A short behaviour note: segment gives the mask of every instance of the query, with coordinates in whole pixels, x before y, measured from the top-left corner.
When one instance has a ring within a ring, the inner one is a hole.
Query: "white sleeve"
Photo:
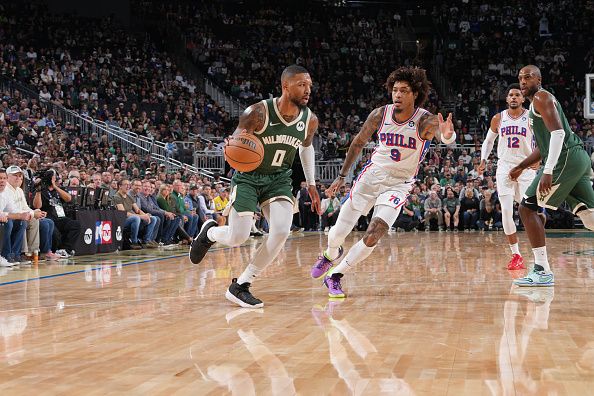
[[[312,145],[305,147],[301,145],[299,148],[299,153],[306,181],[308,185],[315,185],[315,153],[314,149]]]
[[[495,141],[498,136],[498,134],[490,129],[489,130],[485,138],[485,139],[482,144],[481,151],[481,161],[483,160],[487,160],[493,148]]]
[[[331,199],[326,198],[321,201],[321,209],[322,213],[325,213],[329,205],[329,200]]]
[[[553,170],[557,163],[561,152],[563,147],[565,132],[563,129],[557,129],[559,130],[552,131],[549,146],[549,151],[545,165],[543,171],[544,174],[552,174]]]

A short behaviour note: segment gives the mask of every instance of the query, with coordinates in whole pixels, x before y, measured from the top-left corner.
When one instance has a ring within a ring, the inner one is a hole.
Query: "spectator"
[[[140,194],[142,189],[142,181],[139,179],[134,179],[131,183],[131,188],[129,189],[128,194],[134,201],[139,209],[144,213],[145,213],[152,217],[150,223],[154,225],[151,233],[146,232],[144,243],[151,247],[158,247],[157,237],[159,230],[162,226],[160,218],[158,216],[154,216],[149,213],[142,211],[141,206]]]
[[[26,236],[23,240],[22,251],[25,257],[21,264],[32,259],[36,253],[41,252],[40,259],[53,260],[58,260],[60,257],[52,252],[52,236],[55,228],[54,223],[51,219],[45,217],[47,214],[39,209],[32,210],[28,205],[23,191],[21,187],[23,183],[24,173],[20,167],[12,165],[6,170],[8,179],[8,183],[4,192],[14,204],[15,208],[20,212],[30,212],[30,218],[26,230]]]
[[[226,188],[222,188],[219,193],[213,200],[214,205],[215,209],[215,213],[217,216],[216,220],[219,225],[225,225],[226,221],[226,216],[224,215],[224,211],[227,206],[229,202],[228,197],[229,194]]]
[[[443,230],[443,221],[442,204],[440,199],[435,191],[431,191],[428,198],[425,200],[424,205],[425,214],[424,215],[426,231],[430,229],[430,220],[437,219],[439,231]]]
[[[460,209],[462,213],[463,217],[463,222],[464,230],[467,231],[476,229],[476,225],[479,215],[479,202],[478,198],[474,196],[472,189],[466,189],[464,193],[464,197],[460,201]]]
[[[322,221],[321,225],[324,232],[328,232],[330,227],[334,226],[340,210],[340,201],[335,197],[333,193],[329,193],[326,189],[325,198],[321,201]]]
[[[450,230],[452,225],[454,230],[458,230],[459,222],[460,202],[458,198],[456,197],[452,188],[446,188],[446,197],[443,199],[442,204],[444,212],[444,217],[446,230]]]
[[[68,258],[75,254],[74,245],[80,234],[80,230],[81,226],[79,221],[68,218],[63,208],[65,203],[69,203],[72,199],[71,195],[59,187],[56,180],[57,178],[55,170],[51,169],[44,173],[38,183],[38,187],[34,194],[33,205],[34,209],[40,209],[46,213],[47,218],[51,219],[55,225],[52,246],[59,249],[54,252],[62,258]]]
[[[157,247],[158,245],[149,239],[157,225],[157,218],[148,214],[143,212],[137,205],[134,199],[127,193],[130,189],[130,181],[127,179],[123,179],[118,182],[119,188],[112,201],[117,210],[126,212],[126,220],[124,226],[125,232],[130,232],[130,248],[134,250],[141,250],[143,247],[140,241],[141,223],[144,223],[144,237],[146,245],[150,247]]]
[[[142,189],[139,194],[138,197],[139,206],[142,211],[158,218],[159,220],[159,228],[157,233],[158,237],[157,239],[164,245],[172,245],[174,236],[177,228],[181,223],[181,218],[174,215],[176,214],[164,210],[159,207],[154,194],[154,188],[151,182],[146,179],[142,184]]]
[[[193,238],[197,235],[199,219],[198,215],[193,210],[186,207],[185,194],[185,187],[180,180],[175,180],[172,184],[172,191],[169,197],[169,204],[173,211],[177,215],[183,216],[188,221],[185,221],[185,231]]]
[[[27,221],[32,217],[30,211],[20,212],[13,201],[11,194],[6,193],[7,178],[6,169],[0,167],[0,239],[1,247],[0,266],[5,267],[13,266],[22,263],[28,264],[31,262],[20,257],[21,248],[27,225]]]
[[[170,197],[171,190],[169,185],[165,184],[161,184],[159,188],[159,193],[157,198],[157,202],[160,208],[165,211],[170,212],[176,214],[176,218],[180,218],[176,232],[182,244],[190,244],[193,238],[185,232],[184,223],[188,223],[188,217],[175,212],[175,208],[170,205],[170,201],[176,205],[177,201],[173,201]]]

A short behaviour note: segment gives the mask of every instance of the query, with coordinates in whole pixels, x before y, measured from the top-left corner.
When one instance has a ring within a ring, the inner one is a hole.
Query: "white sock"
[[[511,250],[512,254],[516,254],[521,255],[519,249],[519,244],[516,242],[515,244],[511,244],[509,245]]]
[[[331,261],[335,260],[338,257],[339,253],[339,247],[331,247],[329,246],[323,253],[325,257]]]
[[[532,249],[536,265],[539,265],[543,267],[545,272],[551,272],[551,269],[548,261],[546,249],[546,245],[542,247],[534,248]]]
[[[215,242],[217,241],[216,232],[217,227],[211,227],[207,232],[207,237],[211,242]],[[228,228],[219,227],[219,233],[226,233]]]
[[[238,279],[237,283],[239,284],[248,283],[252,283],[255,277],[259,276],[262,271],[262,269],[252,264],[249,264],[242,274],[240,276]]]
[[[328,275],[331,275],[335,273],[339,273],[344,274],[349,268],[354,266],[368,257],[371,253],[374,250],[375,246],[370,247],[366,246],[362,240],[359,240],[356,244],[352,246],[345,258],[343,259],[339,265],[335,267],[330,271]]]

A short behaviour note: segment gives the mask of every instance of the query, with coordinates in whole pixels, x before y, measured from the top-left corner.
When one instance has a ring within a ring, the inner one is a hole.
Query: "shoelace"
[[[316,266],[316,268],[321,269],[326,264],[325,261],[330,261],[324,256],[318,256],[318,260],[319,262]]]
[[[340,289],[341,291],[341,281],[340,279],[336,279],[331,277],[330,279],[332,283],[332,288],[335,289]]]

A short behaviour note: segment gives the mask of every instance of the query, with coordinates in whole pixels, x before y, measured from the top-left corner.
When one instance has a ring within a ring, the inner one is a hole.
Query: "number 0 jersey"
[[[274,174],[291,169],[296,154],[299,147],[305,139],[312,113],[308,107],[303,107],[295,120],[288,122],[283,119],[276,105],[277,98],[274,98],[262,101],[266,109],[266,116],[264,128],[253,133],[262,141],[264,148],[264,158],[260,166],[250,173],[265,174]]]
[[[517,165],[533,152],[534,146],[534,136],[532,130],[529,126],[529,116],[528,112],[525,108],[521,115],[515,118],[510,115],[506,109],[500,113],[500,122],[497,131],[499,138],[497,152],[498,160],[513,166]]]
[[[406,182],[413,181],[418,171],[419,166],[428,150],[430,142],[421,138],[418,132],[418,124],[421,117],[425,114],[430,114],[427,110],[420,108],[416,108],[415,112],[409,119],[401,123],[394,120],[394,105],[390,104],[385,106],[383,117],[381,123],[378,127],[379,144],[373,153],[370,161],[388,172],[393,176],[398,178]]]

